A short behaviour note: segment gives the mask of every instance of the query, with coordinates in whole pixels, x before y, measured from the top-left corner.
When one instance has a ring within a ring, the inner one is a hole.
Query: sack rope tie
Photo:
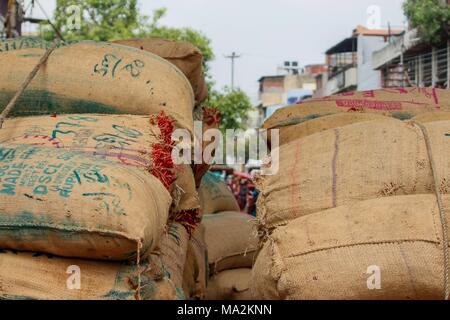
[[[47,61],[52,52],[57,48],[58,42],[55,40],[50,48],[47,50],[38,63],[30,73],[22,84],[20,88],[13,97],[5,108],[0,115],[0,129],[1,129],[5,120],[16,104],[17,101],[37,74],[40,69]]]
[[[138,283],[136,291],[137,300],[142,300],[141,297],[141,276],[140,261],[140,257],[141,253],[140,251],[142,244],[141,240],[140,239],[137,243],[137,256],[136,260],[137,268],[138,275],[137,273]]]
[[[442,195],[439,188],[438,182],[438,178],[435,161],[433,156],[430,138],[427,130],[425,126],[420,123],[416,123],[421,130],[423,134],[426,145],[428,155],[433,176],[434,187],[438,206],[439,210],[442,229],[442,235],[444,263],[444,299],[449,300],[450,289],[449,286],[449,275],[450,271],[449,260],[448,237],[448,228],[444,206],[443,207]]]

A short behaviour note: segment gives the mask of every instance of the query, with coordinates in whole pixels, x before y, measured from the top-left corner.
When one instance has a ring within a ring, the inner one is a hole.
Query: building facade
[[[355,90],[370,90],[379,88],[381,84],[382,74],[379,70],[374,70],[372,63],[372,53],[382,48],[395,38],[399,36],[402,32],[401,30],[368,29],[362,26],[357,26],[350,37],[344,39],[326,51],[326,63],[328,67],[328,72],[316,76],[317,88],[315,96],[320,97]]]
[[[423,41],[417,29],[412,29],[407,31],[400,37],[387,46],[373,53],[373,68],[380,71],[382,75],[381,87],[409,87],[413,86],[424,87],[434,87],[450,89],[450,43],[449,39],[443,41],[439,44],[433,45],[428,44]]]
[[[299,99],[304,99],[312,96],[317,88],[316,87],[316,75],[324,72],[327,68],[322,64],[315,64],[313,65],[307,65],[297,72],[289,71],[285,74],[274,75],[268,76],[264,76],[259,79],[259,103],[260,117],[265,118],[278,108],[294,103]]]

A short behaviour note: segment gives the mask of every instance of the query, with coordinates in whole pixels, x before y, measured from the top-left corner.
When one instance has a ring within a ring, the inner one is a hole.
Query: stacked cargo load
[[[448,195],[450,188],[449,152],[450,148],[448,111],[450,107],[450,95],[448,91],[431,88],[404,88],[375,91],[349,93],[309,101],[277,111],[265,124],[267,128],[280,129],[281,141],[278,151],[279,159],[279,171],[271,176],[261,176],[257,181],[261,192],[258,202],[259,251],[252,273],[251,290],[254,298],[263,299],[436,299],[448,297],[449,287],[448,234]],[[371,276],[373,272],[381,272],[382,282],[381,287]]]
[[[194,233],[200,220],[200,208],[191,165],[173,163],[172,152],[177,145],[171,136],[176,129],[185,129],[193,136],[193,113],[195,102],[193,88],[183,72],[174,64],[152,53],[121,45],[86,41],[58,45],[19,98],[0,132],[1,197],[0,234],[1,298],[57,299],[183,299],[182,282],[189,240]],[[43,40],[3,40],[0,55],[0,109],[5,107],[51,44]],[[66,269],[70,266],[79,266],[85,282],[82,290],[74,293],[66,288]],[[15,279],[21,276],[12,271],[29,268],[42,276],[36,284],[30,275],[16,286]]]

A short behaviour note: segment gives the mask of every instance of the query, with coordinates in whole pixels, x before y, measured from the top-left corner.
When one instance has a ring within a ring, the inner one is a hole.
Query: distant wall
[[[370,90],[377,89],[381,88],[381,71],[373,69],[372,60],[372,56],[373,52],[378,50],[382,48],[388,44],[385,42],[384,37],[374,36],[370,36],[358,35],[358,51],[357,55],[358,63],[358,90]]]

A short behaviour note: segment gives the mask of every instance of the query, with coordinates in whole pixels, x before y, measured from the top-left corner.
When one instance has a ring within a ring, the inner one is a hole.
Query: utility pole
[[[232,52],[232,54],[227,56],[226,54],[225,57],[226,58],[231,59],[231,90],[234,91],[234,83],[235,65],[235,59],[237,59],[241,57],[241,55],[238,55],[234,52]]]

